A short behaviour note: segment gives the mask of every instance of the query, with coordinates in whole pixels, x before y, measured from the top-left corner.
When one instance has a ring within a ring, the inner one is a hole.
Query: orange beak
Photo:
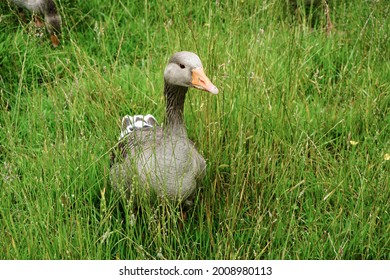
[[[59,39],[58,38],[55,34],[51,34],[50,37],[53,47],[57,47],[60,43]]]
[[[214,94],[218,94],[218,88],[214,85],[213,85],[209,79],[205,74],[203,70],[204,69],[200,67],[192,70],[192,86],[198,89],[202,90],[207,91]]]

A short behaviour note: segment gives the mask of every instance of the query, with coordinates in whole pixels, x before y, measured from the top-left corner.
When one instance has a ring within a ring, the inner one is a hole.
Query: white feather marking
[[[149,114],[145,116],[141,115],[128,116],[127,114],[122,120],[122,124],[121,131],[119,138],[120,141],[122,139],[135,130],[139,130],[145,128],[150,128],[158,124],[156,119],[151,115]]]

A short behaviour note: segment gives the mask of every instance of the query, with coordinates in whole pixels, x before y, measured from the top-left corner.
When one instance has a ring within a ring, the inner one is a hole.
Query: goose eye
[[[183,69],[185,68],[185,65],[181,64],[179,64],[180,68]]]

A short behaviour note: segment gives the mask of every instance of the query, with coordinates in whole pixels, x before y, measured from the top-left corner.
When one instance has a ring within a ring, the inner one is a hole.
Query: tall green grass
[[[324,31],[325,17],[320,8],[308,9],[298,0],[300,16],[283,1],[106,1],[75,1],[57,0],[65,24],[61,46],[53,50],[47,37],[38,37],[32,24],[20,23],[16,12],[4,2],[0,3],[0,256],[4,259],[390,259],[389,107],[390,99],[389,7],[385,1],[331,1],[331,15],[335,29],[328,38]],[[162,201],[157,205],[135,210],[132,204],[111,188],[109,178],[110,151],[116,145],[121,117],[127,114],[151,113],[162,121],[164,115],[163,70],[170,55],[179,50],[195,51],[201,58],[208,76],[220,88],[220,95],[213,96],[190,89],[185,107],[185,117],[190,137],[207,160],[207,174],[184,224],[177,208]]]

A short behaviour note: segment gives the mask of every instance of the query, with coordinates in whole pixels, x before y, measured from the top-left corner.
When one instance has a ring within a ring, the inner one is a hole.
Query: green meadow
[[[330,15],[334,28],[328,37],[325,30],[326,17],[321,6],[306,6],[299,0],[296,9],[287,0],[249,1],[166,1],[94,0],[88,1],[56,0],[63,22],[61,46],[53,48],[46,32],[35,27],[28,12],[26,22],[4,1],[0,1],[0,259],[294,259],[390,259],[390,6],[386,0],[330,1]],[[177,207],[164,201],[141,205],[139,210],[109,185],[110,153],[117,146],[122,116],[152,113],[160,122],[164,119],[163,72],[170,55],[181,50],[194,51],[201,58],[207,75],[220,91],[218,96],[190,89],[185,103],[185,120],[189,135],[207,162],[206,175],[196,195],[195,203],[184,222]]]

